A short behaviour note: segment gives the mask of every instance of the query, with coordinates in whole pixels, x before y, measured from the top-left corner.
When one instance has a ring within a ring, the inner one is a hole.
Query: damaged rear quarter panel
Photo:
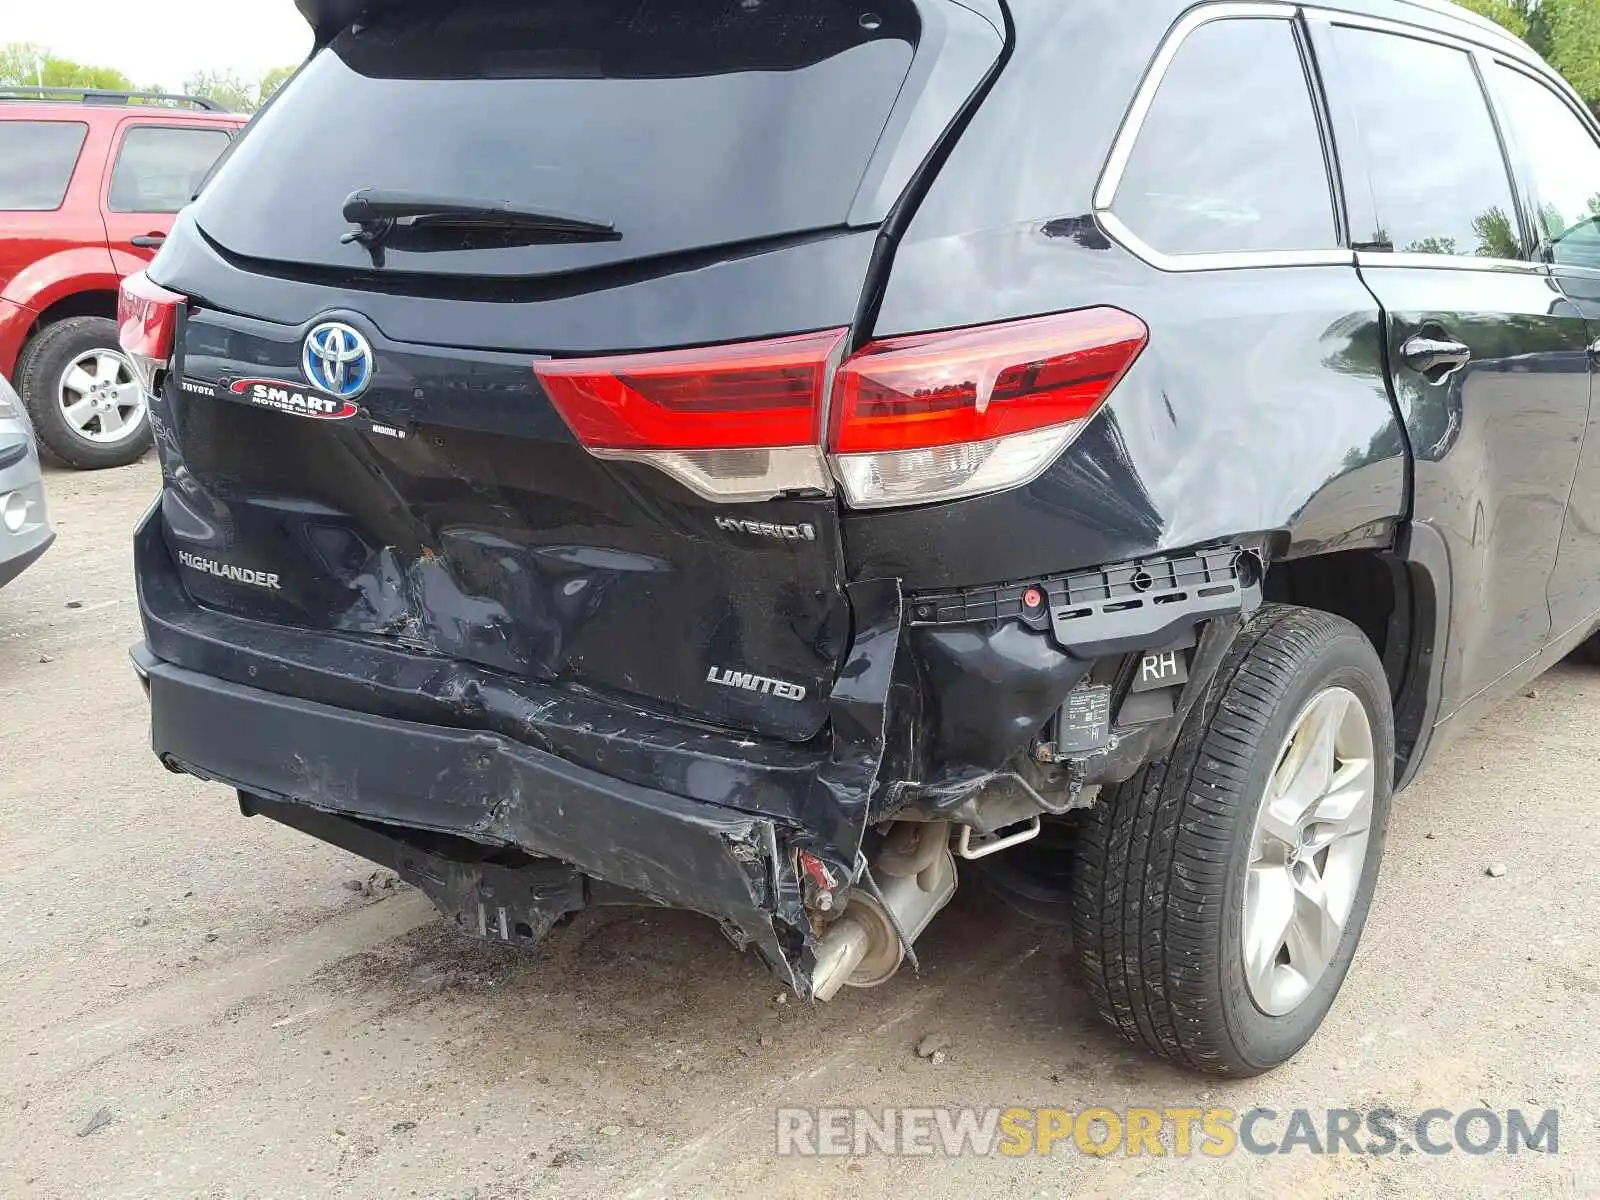
[[[1274,551],[1294,554],[1385,542],[1407,506],[1406,446],[1386,384],[1378,307],[1351,265],[1163,273],[1112,242],[1093,216],[1093,193],[1129,103],[1183,2],[1131,6],[1118,0],[1011,0],[1017,49],[926,195],[897,248],[870,336],[880,338],[1105,305],[1133,312],[1150,326],[1150,345],[1101,411],[1055,466],[1029,486],[984,499],[849,517],[844,536],[852,578],[899,575],[909,591],[992,583],[1126,560],[1256,533],[1275,534]],[[1097,46],[1094,71],[1061,71],[1087,44]]]
[[[1291,556],[1388,542],[1406,506],[1406,449],[1385,384],[1379,310],[1351,267],[1333,266],[1161,275],[1107,242],[1097,250],[1030,226],[901,247],[879,332],[938,327],[963,320],[943,297],[993,296],[987,320],[1108,303],[1138,314],[1152,329],[1149,347],[1081,436],[1049,470],[1027,487],[971,501],[849,516],[845,524],[846,559],[853,576],[899,575],[909,592],[1019,580],[1261,533],[1284,534],[1275,548]]]

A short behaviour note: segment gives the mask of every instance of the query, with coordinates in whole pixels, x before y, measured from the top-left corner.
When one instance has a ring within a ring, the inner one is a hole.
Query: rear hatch
[[[163,508],[168,541],[200,603],[246,616],[403,644],[527,678],[579,687],[728,728],[804,742],[824,727],[827,695],[851,639],[835,500],[816,446],[824,374],[867,285],[876,227],[1001,48],[989,23],[944,0],[562,0],[379,5],[337,31],[308,0],[323,46],[230,150],[149,274],[191,301],[155,418],[168,481]]]

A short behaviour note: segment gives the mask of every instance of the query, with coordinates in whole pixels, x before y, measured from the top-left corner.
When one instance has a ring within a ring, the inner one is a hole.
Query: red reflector
[[[801,446],[818,444],[822,389],[829,360],[846,331],[837,329],[774,340],[657,353],[535,362],[535,375],[574,434],[589,449],[630,450],[699,450]]]
[[[835,378],[830,449],[843,454],[914,449],[980,442],[1084,419],[1093,413],[1115,387],[1148,342],[1148,328],[1137,318],[1118,309],[1097,308],[988,326],[889,339],[867,345],[844,363]]]
[[[141,271],[123,279],[119,288],[117,317],[118,339],[122,349],[131,355],[164,362],[171,357],[179,306],[185,302],[185,297],[156,285]]]

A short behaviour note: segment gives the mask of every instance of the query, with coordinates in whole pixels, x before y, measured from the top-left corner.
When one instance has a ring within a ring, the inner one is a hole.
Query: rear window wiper
[[[489,234],[489,243],[528,244],[535,242],[613,241],[622,238],[612,222],[504,201],[463,199],[392,190],[360,189],[346,198],[341,212],[346,220],[359,227],[342,236],[341,242],[362,244],[377,254],[383,245],[394,240],[398,232],[412,249],[443,249],[441,242],[458,241],[469,249]]]

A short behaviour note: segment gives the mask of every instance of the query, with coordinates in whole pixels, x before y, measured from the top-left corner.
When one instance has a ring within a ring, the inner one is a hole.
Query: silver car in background
[[[0,587],[5,586],[43,554],[55,538],[48,521],[39,458],[27,413],[11,386],[0,377]]]

